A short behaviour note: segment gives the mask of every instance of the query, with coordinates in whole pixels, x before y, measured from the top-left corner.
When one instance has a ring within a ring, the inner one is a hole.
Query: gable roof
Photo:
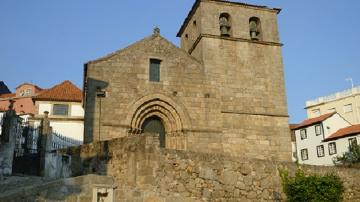
[[[42,90],[43,89],[38,86],[31,83],[24,82],[26,83],[23,83],[16,87],[16,89],[17,89],[25,85],[35,86],[33,87],[38,90]]]
[[[270,8],[266,6],[262,6],[258,5],[250,4],[239,2],[230,1],[226,0],[196,0],[188,14],[178,32],[176,36],[179,37],[181,36],[187,25],[194,14],[199,6],[201,2],[206,2],[204,1],[211,2],[219,2],[225,4],[229,4],[238,5],[244,7],[248,7],[252,8],[263,9],[271,11],[275,11],[277,14],[281,12],[281,9],[277,8]]]
[[[136,49],[140,47],[144,47],[144,45],[148,44],[153,43],[156,41],[163,41],[168,44],[169,44],[175,49],[182,52],[183,53],[198,63],[202,65],[200,61],[186,51],[180,48],[159,34],[155,33],[153,33],[153,34],[142,39],[134,43],[133,43],[126,47],[111,53],[99,58],[86,62],[84,66],[86,67],[89,64],[91,64],[99,62],[108,60],[120,54],[130,50]]]
[[[344,128],[340,129],[325,139],[324,141],[328,141],[337,139],[353,135],[360,134],[360,124],[356,125],[354,125]]]
[[[307,126],[313,125],[314,124],[319,123],[331,117],[335,114],[336,114],[336,112],[332,112],[332,113],[325,114],[318,117],[307,119],[302,122],[292,129],[298,129],[303,128]]]
[[[55,101],[62,101],[77,102],[81,102],[82,100],[82,91],[72,83],[67,80],[49,89],[41,91],[38,95],[33,98],[34,100]]]

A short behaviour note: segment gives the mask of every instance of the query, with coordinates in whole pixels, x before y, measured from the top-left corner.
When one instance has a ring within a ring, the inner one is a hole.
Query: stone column
[[[15,110],[13,110],[13,106],[14,102],[15,101],[11,100],[10,101],[9,109],[6,111],[2,127],[2,133],[0,143],[0,178],[3,176],[11,175],[12,173],[12,169],[14,154],[15,147],[16,133],[16,129],[18,122],[18,118],[19,118],[16,114]]]
[[[46,167],[46,160],[48,155],[47,155],[51,150],[51,135],[52,131],[50,126],[50,122],[48,116],[49,112],[45,110],[43,119],[41,120],[40,131],[40,146],[39,150],[40,154],[40,176],[45,177],[47,176]]]

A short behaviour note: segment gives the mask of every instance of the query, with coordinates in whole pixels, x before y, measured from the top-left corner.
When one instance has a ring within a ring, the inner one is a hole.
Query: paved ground
[[[12,176],[8,177],[4,177],[1,179],[0,180],[0,197],[5,194],[9,194],[10,192],[14,192],[22,188],[38,185],[48,181],[40,177],[34,176]]]

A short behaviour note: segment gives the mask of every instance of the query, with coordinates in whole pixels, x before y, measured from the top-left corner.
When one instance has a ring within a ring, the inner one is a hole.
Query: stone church
[[[191,10],[185,19],[177,34],[181,41],[180,48],[161,36],[159,29],[155,29],[153,34],[127,47],[101,58],[88,62],[84,66],[85,143],[102,140],[106,140],[143,133],[158,133],[161,147],[179,150],[213,153],[221,153],[234,156],[285,161],[290,161],[291,157],[290,139],[281,48],[277,23],[277,16],[279,9],[222,0],[196,0]]]

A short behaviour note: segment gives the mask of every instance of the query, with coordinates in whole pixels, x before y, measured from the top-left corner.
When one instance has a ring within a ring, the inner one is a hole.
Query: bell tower
[[[285,91],[282,56],[278,30],[277,19],[280,9],[223,0],[196,0],[192,8],[180,29],[177,35],[181,40],[181,48],[200,61],[203,65],[207,80],[216,90],[217,94],[215,96],[218,100],[217,110],[221,119],[223,150],[232,154],[246,153],[249,157],[262,158],[268,158],[267,154],[276,159],[289,160],[291,152],[289,135],[288,115]]]

